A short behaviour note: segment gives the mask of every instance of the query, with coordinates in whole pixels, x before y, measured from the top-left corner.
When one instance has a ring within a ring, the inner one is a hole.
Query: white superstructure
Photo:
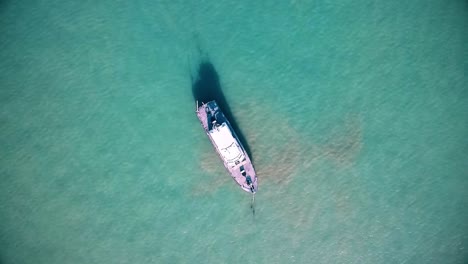
[[[213,140],[218,151],[221,155],[224,161],[228,166],[233,167],[239,164],[244,160],[245,160],[245,156],[242,150],[238,144],[236,139],[235,139],[226,123],[220,124],[222,125],[217,124],[213,126],[213,129],[209,131],[210,135]]]

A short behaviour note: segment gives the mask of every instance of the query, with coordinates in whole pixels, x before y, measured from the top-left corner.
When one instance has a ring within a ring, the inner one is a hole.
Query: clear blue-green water
[[[0,0],[0,263],[414,263],[468,263],[468,3],[461,0],[367,1],[104,1],[18,1]],[[200,61],[200,49],[218,72],[224,95],[250,148],[259,176],[260,189],[256,197],[255,216],[250,207],[250,195],[242,190],[228,177],[196,118],[190,80]]]

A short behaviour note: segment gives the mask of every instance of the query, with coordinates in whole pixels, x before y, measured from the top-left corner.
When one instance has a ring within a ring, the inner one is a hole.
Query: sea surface
[[[261,1],[142,1],[0,0],[0,264],[129,263],[468,263],[468,2],[463,0],[423,0],[401,1],[367,0]],[[227,174],[195,116],[194,82],[203,77],[202,65],[208,65],[217,81],[258,171],[259,187],[252,210],[251,195],[241,190]]]

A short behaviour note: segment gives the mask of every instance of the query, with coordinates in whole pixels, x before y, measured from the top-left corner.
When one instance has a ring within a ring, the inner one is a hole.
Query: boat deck
[[[223,162],[225,167],[238,185],[247,192],[256,193],[258,186],[256,173],[252,163],[249,157],[234,131],[233,130],[229,122],[217,105],[215,101],[210,101],[212,102],[204,103],[199,107],[197,103],[197,116],[217,153]],[[229,145],[231,141],[237,143],[241,150],[243,155],[240,156],[242,160],[237,160],[235,162],[226,159],[220,151],[223,151],[221,145]],[[220,132],[219,127],[225,124],[229,127],[228,135],[217,136],[216,139],[212,136],[210,132],[215,133]],[[221,137],[223,142],[219,142]],[[251,183],[249,186],[249,178]],[[214,122],[210,120],[215,120]]]

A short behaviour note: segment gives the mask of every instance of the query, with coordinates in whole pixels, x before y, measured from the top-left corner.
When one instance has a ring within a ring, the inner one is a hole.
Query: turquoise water
[[[462,0],[371,1],[207,1],[65,1],[0,1],[0,264],[11,263],[466,263],[468,259],[468,124],[467,120],[468,100],[468,4]],[[260,189],[256,197],[255,216],[250,209],[250,197],[230,180],[196,119],[190,77],[197,72],[201,50],[217,70],[225,97],[251,150],[259,177]]]

